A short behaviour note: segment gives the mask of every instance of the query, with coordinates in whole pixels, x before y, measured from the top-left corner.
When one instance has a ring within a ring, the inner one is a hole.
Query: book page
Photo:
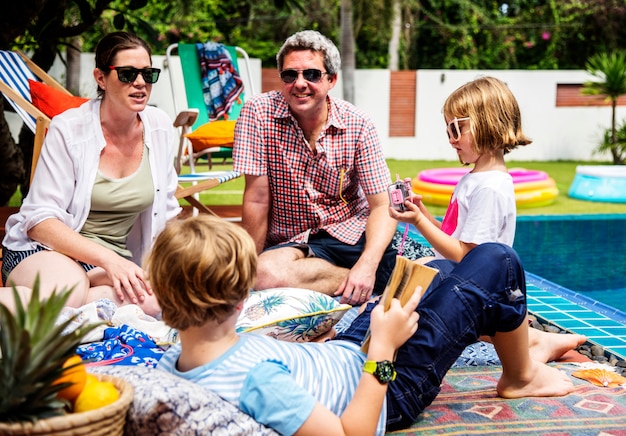
[[[389,308],[393,298],[398,298],[403,307],[414,293],[417,287],[421,286],[421,297],[432,281],[438,271],[437,269],[421,264],[400,256],[396,256],[396,265],[390,277],[386,287],[381,297],[381,302],[386,312]],[[369,329],[362,344],[362,351],[367,354],[370,336]]]

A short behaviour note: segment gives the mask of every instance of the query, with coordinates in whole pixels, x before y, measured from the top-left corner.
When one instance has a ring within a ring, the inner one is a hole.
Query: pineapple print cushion
[[[335,325],[352,306],[345,304],[340,304],[331,297],[312,290],[296,288],[275,288],[266,290],[252,292],[245,302],[242,312],[237,322],[237,332],[251,332],[268,335],[281,340],[296,342],[305,342],[313,340],[326,333]]]

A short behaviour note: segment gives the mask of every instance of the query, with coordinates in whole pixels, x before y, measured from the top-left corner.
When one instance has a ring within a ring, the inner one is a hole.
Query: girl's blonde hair
[[[443,114],[446,119],[468,117],[470,118],[470,130],[473,136],[475,151],[480,154],[503,149],[505,154],[519,146],[525,146],[532,142],[522,131],[521,113],[516,99],[506,84],[500,80],[493,77],[481,77],[458,88],[446,100],[443,107]]]
[[[158,236],[146,261],[145,266],[151,286],[162,310],[162,318],[170,326],[179,330],[201,325],[209,321],[223,322],[233,313],[235,306],[247,297],[255,279],[257,264],[256,248],[252,239],[243,228],[219,218],[207,215],[202,215],[170,222]]]

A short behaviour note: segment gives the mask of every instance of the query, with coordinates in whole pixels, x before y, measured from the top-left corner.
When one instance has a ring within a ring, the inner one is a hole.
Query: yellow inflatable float
[[[517,208],[546,206],[554,202],[559,192],[555,182],[548,174],[542,171],[518,168],[509,170],[509,172],[513,178]],[[414,193],[421,195],[423,203],[443,206],[448,206],[454,188],[461,177],[469,172],[470,168],[441,168],[421,171],[412,181],[412,189]]]

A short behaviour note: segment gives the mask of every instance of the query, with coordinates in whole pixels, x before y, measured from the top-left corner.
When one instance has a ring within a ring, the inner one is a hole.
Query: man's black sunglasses
[[[302,73],[304,79],[309,82],[315,83],[319,82],[324,74],[330,74],[316,69],[310,69],[300,70],[292,69],[288,69],[280,72],[280,77],[283,82],[287,84],[290,84],[296,81],[300,73]]]
[[[153,84],[158,81],[159,75],[161,70],[157,68],[148,68],[138,69],[133,67],[127,66],[109,66],[109,70],[116,70],[117,72],[119,81],[123,83],[133,83],[136,79],[140,73],[147,84]]]

